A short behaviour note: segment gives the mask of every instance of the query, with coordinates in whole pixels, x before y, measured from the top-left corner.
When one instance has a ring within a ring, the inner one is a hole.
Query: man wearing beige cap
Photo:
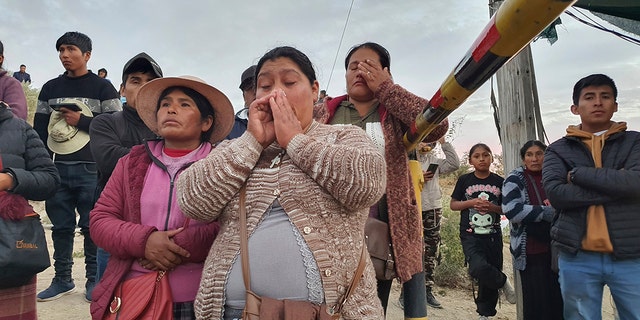
[[[89,301],[95,283],[96,263],[95,259],[96,247],[91,238],[89,230],[89,213],[94,205],[94,194],[97,180],[96,166],[90,150],[88,137],[89,127],[95,116],[100,114],[118,111],[122,109],[119,97],[112,85],[87,69],[87,64],[91,56],[92,45],[90,37],[78,32],[67,32],[56,41],[56,48],[61,62],[65,70],[64,74],[48,81],[41,89],[34,119],[34,128],[38,133],[42,141],[46,141],[48,149],[60,174],[61,183],[55,195],[45,202],[46,212],[53,225],[52,230],[53,252],[55,275],[49,287],[37,295],[38,301],[48,301],[57,299],[76,290],[72,274],[75,228],[79,227],[84,239],[85,273],[85,298]],[[76,224],[76,209],[79,215],[79,220]]]

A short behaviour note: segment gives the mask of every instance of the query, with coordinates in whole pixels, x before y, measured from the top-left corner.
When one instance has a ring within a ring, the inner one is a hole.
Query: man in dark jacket
[[[22,82],[26,82],[30,83],[31,81],[30,74],[28,73],[26,73],[26,65],[22,64],[21,66],[20,64],[20,70],[16,72],[13,73],[13,77],[19,81]]]
[[[248,117],[247,113],[250,104],[255,100],[256,94],[255,77],[256,65],[252,65],[241,74],[241,82],[239,87],[243,94],[244,105],[242,109],[235,114],[235,121],[232,130],[227,137],[227,139],[233,139],[242,135],[247,130]]]
[[[163,76],[160,66],[146,53],[142,52],[132,58],[125,64],[122,74],[122,83],[120,87],[120,95],[126,99],[122,111],[97,117],[92,123],[90,129],[90,147],[98,169],[98,181],[95,196],[96,202],[107,183],[119,159],[129,153],[132,147],[142,143],[147,139],[152,139],[157,136],[143,123],[136,110],[136,97],[139,90],[144,84],[152,80]],[[110,254],[98,247],[97,260],[97,271],[96,280],[100,279],[105,269]]]
[[[566,136],[551,144],[546,151],[543,170],[543,185],[550,201],[557,212],[551,231],[552,243],[559,251],[558,263],[560,284],[564,302],[564,318],[569,319],[599,319],[601,315],[601,304],[604,283],[609,287],[621,319],[640,319],[640,244],[640,160],[640,133],[626,130],[626,123],[610,121],[617,108],[617,89],[612,79],[603,74],[593,74],[578,81],[574,86],[571,113],[580,116],[581,124],[568,127]]]

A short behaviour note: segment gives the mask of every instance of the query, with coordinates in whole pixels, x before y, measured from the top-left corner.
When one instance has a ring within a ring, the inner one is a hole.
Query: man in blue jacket
[[[640,319],[640,211],[640,133],[627,130],[626,123],[610,121],[618,108],[617,100],[617,89],[613,80],[604,74],[593,74],[578,81],[574,86],[571,113],[580,116],[581,124],[568,127],[566,136],[551,144],[546,150],[543,169],[543,182],[546,193],[557,214],[552,225],[551,234],[553,246],[559,250],[558,264],[561,289],[564,302],[564,319],[600,319],[603,288],[605,284],[609,287],[621,319]]]

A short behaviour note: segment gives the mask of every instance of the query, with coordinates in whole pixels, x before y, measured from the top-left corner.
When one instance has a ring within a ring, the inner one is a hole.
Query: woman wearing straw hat
[[[233,125],[234,113],[230,102],[226,96],[215,88],[194,77],[183,76],[156,79],[145,84],[140,90],[137,96],[139,115],[148,127],[163,139],[147,141],[142,145],[133,147],[131,153],[120,160],[91,214],[91,230],[95,243],[112,254],[104,274],[95,290],[91,309],[92,319],[102,319],[106,314],[115,289],[119,282],[157,270],[164,270],[168,272],[174,304],[174,319],[194,319],[193,303],[198,289],[204,261],[219,228],[217,222],[207,222],[187,221],[177,204],[174,183],[181,172],[194,162],[205,157],[213,149],[213,145],[226,137]]]

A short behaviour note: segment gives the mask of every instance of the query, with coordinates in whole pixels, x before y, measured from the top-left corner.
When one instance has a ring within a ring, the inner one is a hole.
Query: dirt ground
[[[76,287],[75,292],[53,301],[37,303],[39,320],[77,320],[90,319],[89,303],[84,300],[84,261],[82,255],[82,235],[76,233],[74,248],[74,258],[73,275]],[[439,319],[446,320],[477,319],[471,291],[467,289],[455,289],[443,287],[433,289],[444,308],[440,309],[428,308],[428,316],[430,320]],[[401,285],[395,282],[390,297],[387,319],[392,320],[403,320],[403,311],[399,308],[398,299]],[[516,306],[508,303],[501,297],[501,303],[497,306],[498,314],[491,319],[500,320],[517,320]],[[54,275],[53,266],[38,275],[38,292],[47,288]],[[614,319],[608,290],[603,301],[603,319],[608,320]],[[50,254],[53,255],[50,226],[45,228]],[[505,266],[509,266],[511,262],[506,243],[504,248]],[[37,213],[45,210],[39,210],[35,205]],[[43,215],[43,220],[47,220]]]

